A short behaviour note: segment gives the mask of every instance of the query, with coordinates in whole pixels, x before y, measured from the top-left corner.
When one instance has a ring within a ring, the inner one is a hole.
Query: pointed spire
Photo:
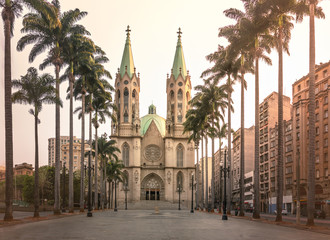
[[[179,28],[178,35],[178,41],[177,43],[175,55],[172,69],[175,78],[176,80],[181,72],[182,75],[184,79],[187,75],[187,72],[185,62],[182,45],[181,41],[181,37],[182,31],[181,33],[181,28]]]
[[[130,34],[130,29],[128,25],[127,27],[126,34],[127,36],[124,50],[121,63],[120,70],[120,74],[122,78],[127,71],[128,76],[131,78],[134,72],[134,65],[132,51],[131,47]]]

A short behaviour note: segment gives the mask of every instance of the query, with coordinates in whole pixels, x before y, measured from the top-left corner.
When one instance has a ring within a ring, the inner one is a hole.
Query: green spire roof
[[[126,34],[127,36],[124,50],[121,63],[120,69],[120,73],[121,77],[123,77],[126,71],[126,66],[127,68],[127,72],[130,78],[131,78],[134,72],[134,65],[132,51],[131,47],[130,34],[130,30],[128,25],[126,30],[127,34]]]
[[[180,71],[184,79],[187,75],[187,71],[184,57],[181,40],[181,35],[182,33],[180,28],[179,27],[178,36],[178,41],[177,43],[175,55],[172,69],[175,79],[177,79],[180,73]]]

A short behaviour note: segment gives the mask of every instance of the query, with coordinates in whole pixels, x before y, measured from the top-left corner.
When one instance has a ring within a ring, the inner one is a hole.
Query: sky
[[[226,45],[226,41],[218,37],[219,28],[234,22],[224,16],[223,11],[229,8],[235,8],[244,9],[240,0],[206,0],[202,1],[192,0],[169,0],[165,1],[155,0],[100,0],[96,1],[84,0],[61,0],[62,12],[76,8],[89,13],[79,23],[84,25],[91,34],[93,41],[104,50],[110,61],[105,66],[114,78],[119,67],[121,62],[126,36],[127,24],[131,29],[131,40],[134,63],[141,80],[140,105],[140,117],[146,115],[148,106],[153,103],[157,108],[157,114],[166,118],[166,75],[171,72],[176,47],[178,27],[182,29],[182,42],[187,69],[190,73],[193,87],[202,83],[201,73],[212,65],[204,57],[215,51],[219,44]],[[307,17],[303,22],[295,25],[290,44],[290,56],[284,54],[284,94],[292,98],[292,84],[297,80],[308,73],[309,65],[309,20]],[[14,164],[26,162],[34,165],[34,125],[33,116],[27,112],[32,107],[27,105],[13,104],[13,112]],[[14,36],[11,41],[12,47],[12,78],[17,79],[26,74],[28,67],[39,67],[40,62],[45,58],[46,53],[39,55],[32,64],[28,62],[28,55],[32,46],[28,46],[21,52],[16,51],[17,42],[24,35],[19,31],[22,27],[22,17],[15,20]],[[326,19],[316,20],[316,64],[330,61],[330,27],[330,0],[323,0],[320,4],[326,15]],[[45,105],[40,115],[39,136],[39,150],[40,166],[48,164],[48,138],[55,137],[55,105]],[[269,55],[273,62],[273,66],[268,66],[264,63],[260,63],[260,102],[270,94],[278,89],[278,54],[274,51]],[[4,41],[3,28],[1,28],[0,41],[0,166],[5,164],[4,88]],[[245,96],[245,128],[254,125],[254,76],[250,74],[245,76],[248,86]],[[69,102],[65,99],[68,82],[63,82],[60,92],[64,105],[61,111],[61,136],[69,136]],[[233,97],[235,111],[232,117],[232,128],[236,131],[240,126],[240,85],[235,85]],[[74,135],[80,138],[81,132],[80,122],[75,114],[74,119]],[[110,119],[98,129],[100,135],[105,132],[110,136]],[[50,73],[54,75],[54,67],[49,67],[40,73]],[[81,102],[75,101],[74,107],[80,106]],[[114,79],[109,82],[114,85]],[[88,128],[86,124],[86,134]]]

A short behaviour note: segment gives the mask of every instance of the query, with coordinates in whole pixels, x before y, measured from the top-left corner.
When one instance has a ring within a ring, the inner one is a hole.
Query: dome
[[[149,114],[142,117],[141,120],[141,136],[145,135],[152,121],[155,123],[158,129],[162,136],[163,138],[165,135],[165,119],[156,114],[156,108],[153,104],[149,107]],[[151,110],[152,108],[152,111],[150,111]]]

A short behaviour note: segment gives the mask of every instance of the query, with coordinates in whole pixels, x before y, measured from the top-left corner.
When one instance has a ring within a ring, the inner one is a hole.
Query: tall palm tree
[[[114,183],[115,187],[115,205],[117,205],[117,193],[116,195],[117,183],[119,182],[123,182],[126,177],[128,177],[120,170],[123,169],[125,167],[122,161],[118,160],[114,159],[116,160],[111,160],[107,163],[106,167],[106,171],[107,179],[109,183]]]
[[[208,76],[208,79],[214,79],[218,80],[227,77],[226,83],[227,89],[226,88],[228,100],[227,98],[228,106],[227,110],[228,124],[228,131],[231,132],[231,112],[233,111],[232,106],[232,100],[231,95],[233,90],[233,86],[236,82],[237,77],[240,66],[240,61],[234,58],[236,56],[229,55],[228,51],[224,47],[219,45],[217,51],[206,56],[207,60],[215,64],[210,68],[209,68],[202,73],[202,77]],[[231,163],[231,133],[228,136],[228,167]],[[231,199],[230,194],[228,194],[228,199]],[[229,177],[229,183],[230,181],[230,174]],[[230,188],[229,191],[230,193]]]
[[[5,125],[6,147],[5,145],[6,157],[6,206],[4,220],[9,221],[13,220],[12,211],[13,187],[13,148],[12,125],[12,112],[11,89],[11,38],[13,35],[14,24],[15,18],[19,17],[23,9],[23,5],[35,11],[42,11],[50,17],[52,17],[55,15],[51,7],[41,0],[0,0],[0,8],[2,8],[2,17],[4,25],[5,45],[5,53],[4,57],[5,67],[4,75],[5,89]]]
[[[27,33],[17,42],[17,50],[22,51],[28,44],[35,44],[31,50],[28,61],[33,62],[37,55],[41,54],[45,49],[49,49],[48,55],[40,66],[40,70],[48,66],[53,65],[55,68],[56,84],[56,89],[57,97],[60,98],[60,76],[59,78],[60,69],[63,65],[63,45],[67,42],[66,39],[70,36],[76,34],[83,34],[87,32],[83,26],[75,23],[87,14],[86,12],[82,12],[78,9],[72,10],[62,13],[61,12],[60,4],[58,0],[53,0],[52,3],[57,13],[56,18],[51,18],[42,12],[31,13],[24,16],[22,32]],[[55,160],[55,195],[54,214],[60,214],[60,107],[57,103],[55,109],[56,114],[55,133],[56,137]]]
[[[99,123],[105,123],[107,117],[111,118],[112,121],[116,121],[115,116],[111,110],[115,109],[115,105],[112,102],[111,92],[105,92],[105,94],[96,94],[92,104],[94,109],[94,114],[93,123],[95,130],[95,153],[96,159],[95,157],[95,162],[98,162],[98,131]],[[100,168],[101,170],[100,175],[100,179],[101,201],[100,201],[102,204],[103,188],[103,171],[102,160]],[[98,192],[98,176],[99,175],[95,174],[95,192]],[[98,197],[96,193],[94,202],[98,204]],[[109,86],[111,86],[110,83]],[[103,209],[103,204],[102,207]]]
[[[91,57],[95,50],[93,42],[88,38],[80,34],[74,34],[65,39],[65,44],[63,44],[63,60],[68,66],[66,73],[62,78],[67,78],[69,81],[69,94],[70,104],[69,113],[70,125],[69,134],[70,138],[69,143],[69,212],[73,213],[73,192],[74,194],[73,185],[73,88],[75,80],[75,76],[77,75],[77,67],[79,63],[83,61],[87,58]],[[85,34],[90,34],[86,31],[84,31]]]
[[[315,15],[324,19],[324,15],[321,8],[317,6],[319,0],[309,0],[310,29],[309,38],[310,38],[309,57],[310,55],[309,64],[309,103],[308,107],[309,115],[309,147],[308,170],[308,190],[307,213],[307,225],[310,226],[314,225],[315,196],[315,133],[316,135],[315,126],[315,23],[314,21]]]
[[[43,104],[62,103],[56,97],[56,91],[54,87],[55,81],[51,75],[47,74],[43,74],[42,76],[38,76],[38,73],[36,69],[32,67],[28,69],[26,76],[22,76],[20,80],[13,80],[12,84],[14,88],[18,88],[18,91],[14,93],[12,97],[13,103],[30,104],[34,106],[34,109],[30,109],[28,112],[34,116],[35,130],[35,169],[34,194],[34,217],[39,217],[39,156],[38,134],[39,114],[41,112]]]
[[[259,59],[264,60],[267,64],[271,64],[271,59],[263,54],[265,50],[269,53],[272,46],[272,39],[268,32],[267,26],[268,20],[263,11],[258,1],[252,0],[242,0],[245,12],[237,9],[229,9],[225,11],[225,15],[235,20],[240,21],[240,27],[245,29],[243,30],[248,33],[244,40],[247,47],[247,51],[254,57],[255,65],[254,64],[255,72],[255,159],[254,190],[254,202],[255,204],[253,218],[260,218],[259,188]],[[244,215],[243,208],[243,200],[244,196],[241,190],[240,203],[240,215]],[[242,180],[240,184],[244,184]]]

